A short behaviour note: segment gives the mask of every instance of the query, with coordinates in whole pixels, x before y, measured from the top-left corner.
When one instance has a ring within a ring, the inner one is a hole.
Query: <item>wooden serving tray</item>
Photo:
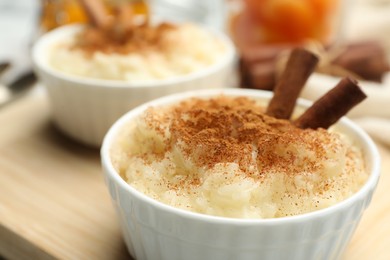
[[[11,259],[130,259],[129,255],[122,239],[118,223],[104,183],[100,165],[99,150],[85,147],[63,136],[50,122],[50,108],[45,92],[38,88],[38,90],[6,107],[0,108],[0,256]],[[379,146],[382,157],[382,174],[377,191],[344,257],[346,260],[390,259],[390,148]]]

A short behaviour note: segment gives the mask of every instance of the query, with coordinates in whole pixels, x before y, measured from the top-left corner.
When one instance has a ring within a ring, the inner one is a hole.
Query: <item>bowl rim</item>
[[[353,133],[355,139],[362,145],[362,149],[366,150],[365,161],[371,162],[370,168],[367,168],[370,174],[366,182],[356,193],[344,200],[332,206],[319,210],[298,215],[277,218],[255,219],[233,218],[209,215],[190,211],[174,207],[149,197],[131,186],[123,179],[118,174],[111,163],[110,150],[112,144],[118,131],[132,118],[138,115],[148,107],[153,106],[167,105],[187,98],[196,97],[205,98],[215,96],[220,94],[228,96],[246,96],[252,98],[268,99],[274,94],[268,91],[247,89],[208,89],[197,91],[189,91],[168,95],[145,103],[127,112],[113,124],[106,134],[101,149],[101,162],[105,176],[113,180],[120,188],[131,194],[139,200],[156,208],[160,211],[168,212],[172,214],[178,215],[184,218],[213,223],[235,225],[269,225],[269,226],[287,223],[295,223],[324,217],[334,213],[343,208],[347,208],[357,201],[364,199],[376,186],[379,180],[381,158],[378,150],[372,139],[356,124],[346,117],[341,118],[335,125],[345,127]],[[299,99],[297,103],[298,107],[308,107],[313,102],[303,99]]]
[[[87,86],[99,87],[126,88],[145,88],[167,86],[174,84],[181,84],[195,79],[202,78],[217,72],[230,65],[235,63],[236,58],[236,50],[232,42],[226,34],[220,31],[197,24],[197,26],[209,32],[221,40],[227,48],[226,56],[225,55],[215,63],[209,66],[184,75],[175,76],[170,78],[147,81],[132,82],[121,80],[102,79],[86,77],[75,75],[58,70],[49,65],[47,61],[49,55],[46,51],[48,47],[65,37],[76,33],[86,26],[80,23],[76,23],[59,27],[42,35],[35,43],[32,48],[32,61],[35,68],[62,80],[78,84],[83,84]]]

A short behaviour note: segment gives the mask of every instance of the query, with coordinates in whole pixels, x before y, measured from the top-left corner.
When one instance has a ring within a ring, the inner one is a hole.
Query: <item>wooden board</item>
[[[0,110],[0,256],[13,259],[129,259],[109,197],[102,176],[98,150],[85,147],[63,136],[50,122],[50,108],[44,92],[38,91]],[[382,176],[371,205],[365,215],[345,255],[346,260],[390,259],[390,149],[380,146],[383,162]]]

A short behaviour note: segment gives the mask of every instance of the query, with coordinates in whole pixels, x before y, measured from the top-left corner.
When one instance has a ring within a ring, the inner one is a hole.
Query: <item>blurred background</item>
[[[314,38],[326,43],[334,40],[347,41],[365,39],[380,40],[389,50],[390,46],[390,0],[303,0],[296,1],[286,0],[282,1],[268,0],[257,1],[253,0],[140,0],[104,0],[107,9],[124,2],[133,6],[137,15],[149,15],[156,19],[197,22],[231,34],[238,44],[257,44],[263,42],[296,42],[308,37]],[[77,0],[0,0],[0,60],[11,56],[13,59],[30,45],[40,35],[46,31],[65,24],[76,22],[86,22],[86,17]]]
[[[280,53],[298,45],[313,48],[328,61],[309,83],[303,94],[305,98],[314,100],[336,84],[339,75],[333,75],[335,66],[343,65],[342,73],[362,74],[361,83],[369,97],[361,106],[353,111],[352,118],[383,146],[381,151],[388,159],[390,143],[390,84],[388,63],[390,59],[390,0],[103,0],[109,13],[116,4],[127,4],[132,6],[137,19],[150,18],[160,20],[189,21],[202,24],[216,30],[223,31],[232,38],[237,48],[237,73],[240,78],[240,87],[272,90],[275,83],[275,65]],[[1,182],[15,176],[15,183],[26,184],[22,188],[32,190],[30,180],[44,183],[48,179],[58,184],[53,175],[53,166],[62,164],[64,169],[59,169],[57,173],[64,181],[76,175],[74,183],[80,183],[80,190],[85,190],[82,181],[94,184],[98,194],[106,195],[100,175],[99,156],[98,152],[75,144],[59,135],[48,126],[49,109],[43,88],[38,84],[31,93],[39,93],[39,99],[26,98],[8,110],[0,105],[0,116],[7,127],[0,127],[2,137],[0,163],[6,171],[0,171]],[[31,70],[30,51],[32,45],[42,34],[55,28],[70,23],[85,22],[86,18],[77,0],[0,0],[0,64],[8,62],[12,65],[0,76],[0,83],[4,83],[17,76],[23,71]],[[382,189],[383,204],[377,206],[377,214],[375,223],[378,227],[373,235],[389,235],[382,225],[388,223],[388,213],[384,214],[384,205],[388,205],[388,187],[386,182]],[[49,240],[48,224],[56,231],[57,221],[53,213],[53,221],[36,226],[34,231],[28,223],[20,228],[22,234],[41,234]],[[108,201],[99,202],[87,208],[78,197],[82,209],[92,209],[91,217],[99,216],[102,224],[110,222],[105,219],[106,207],[112,209]],[[372,239],[367,244],[365,239],[354,248],[357,254],[366,250],[360,245],[374,246],[379,244],[379,252],[388,252],[387,241],[381,236],[379,243]],[[9,203],[11,213],[19,205],[22,213],[30,197],[24,200],[22,191],[21,196]],[[40,164],[53,155],[58,156],[41,172]],[[49,194],[41,191],[39,186],[35,186],[37,194],[50,202]],[[120,239],[111,241],[114,249],[118,247],[125,252]],[[82,178],[73,170],[74,165],[80,166],[80,172],[87,174]],[[62,212],[78,215],[68,203],[69,208]],[[96,201],[95,191],[91,189],[90,201]],[[367,223],[365,231],[371,231],[372,223]],[[27,208],[36,211],[42,209],[33,205]],[[29,216],[17,213],[9,219],[22,215],[28,220]],[[26,174],[18,168],[21,164],[26,170]],[[63,206],[55,200],[50,205]],[[74,241],[70,241],[69,246],[73,252]],[[3,209],[0,203],[0,220],[4,219],[1,214]],[[336,59],[342,52],[345,59]],[[64,195],[68,198],[67,189],[62,189]],[[359,237],[363,238],[367,235],[363,231]],[[2,198],[9,196],[5,191]],[[55,190],[49,185],[49,191]],[[16,195],[19,189],[13,189]],[[86,222],[80,222],[83,227]],[[99,237],[93,233],[93,238]],[[25,120],[25,124],[18,123]],[[73,186],[68,189],[73,191]]]
[[[240,48],[245,48],[249,45],[254,45],[271,42],[275,43],[296,43],[305,38],[310,38],[318,40],[323,43],[328,43],[336,41],[355,41],[363,39],[367,39],[380,41],[386,48],[390,50],[390,0],[301,0],[297,1],[285,0],[281,1],[269,0],[258,1],[254,0],[123,0],[104,0],[105,5],[109,11],[116,5],[124,3],[131,5],[139,16],[150,16],[158,20],[190,21],[204,24],[215,29],[222,30],[231,35]],[[17,60],[21,57],[25,57],[25,52],[35,39],[44,32],[65,24],[76,22],[86,22],[86,17],[77,0],[0,0],[0,61],[6,59]]]

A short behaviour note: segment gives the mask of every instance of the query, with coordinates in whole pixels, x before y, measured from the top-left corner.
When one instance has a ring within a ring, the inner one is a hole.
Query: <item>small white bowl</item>
[[[195,90],[209,88],[221,88],[232,85],[230,81],[235,68],[235,49],[230,39],[221,33],[213,32],[227,47],[226,55],[214,65],[187,75],[179,76],[174,78],[155,81],[151,83],[136,84],[123,81],[94,79],[70,75],[55,69],[48,63],[51,46],[73,36],[81,29],[83,25],[68,25],[56,29],[42,36],[33,47],[32,55],[35,71],[46,88],[52,105],[54,122],[64,133],[77,140],[88,145],[100,146],[105,133],[118,118],[130,109],[145,102],[165,95],[188,90]]]
[[[377,148],[365,132],[348,119],[342,118],[337,124],[338,129],[351,137],[357,145],[361,147],[369,176],[367,181],[361,189],[349,198],[331,207],[310,213],[289,217],[270,219],[235,219],[205,215],[179,209],[159,202],[138,191],[125,182],[115,170],[111,161],[110,150],[116,137],[122,127],[139,115],[149,106],[161,106],[171,104],[192,97],[209,97],[222,94],[229,96],[244,96],[268,101],[273,93],[256,90],[242,89],[225,89],[223,90],[207,90],[177,94],[161,98],[145,104],[130,111],[117,121],[108,132],[104,140],[101,152],[102,164],[107,185],[122,228],[126,244],[131,255],[139,260],[146,259],[165,259],[169,260],[184,259],[222,260],[229,259],[249,260],[254,259],[274,260],[281,259],[299,260],[312,259],[336,259],[340,258],[357,226],[364,211],[370,202],[379,178],[380,157]],[[302,108],[308,107],[309,103],[301,99],[299,103]]]

